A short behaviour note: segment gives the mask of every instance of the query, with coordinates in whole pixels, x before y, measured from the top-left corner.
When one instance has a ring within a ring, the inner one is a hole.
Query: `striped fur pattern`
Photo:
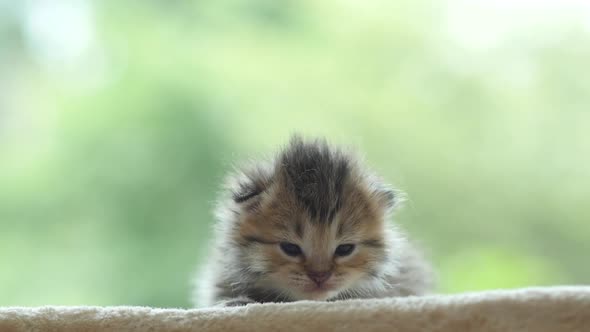
[[[402,200],[402,193],[391,188],[366,168],[354,154],[330,145],[324,140],[307,140],[295,135],[288,145],[272,159],[241,167],[228,176],[216,209],[216,233],[213,251],[203,273],[197,279],[196,303],[202,307],[219,303],[226,305],[241,305],[253,302],[281,302],[303,300],[334,300],[350,298],[374,298],[425,294],[431,287],[431,270],[400,230],[389,221],[392,212]]]

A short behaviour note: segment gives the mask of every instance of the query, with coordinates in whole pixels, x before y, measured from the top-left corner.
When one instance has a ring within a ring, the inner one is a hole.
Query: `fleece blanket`
[[[574,287],[556,287],[468,293],[456,295],[436,295],[432,296],[331,302],[311,302],[252,304],[242,307],[194,309],[161,309],[145,307],[58,307],[54,306],[40,307],[10,307],[0,308],[0,332],[41,331],[87,332],[104,331],[301,331],[309,332],[316,331],[437,331],[442,332],[473,331],[532,331],[536,332],[555,331],[563,332],[590,331],[590,286]]]

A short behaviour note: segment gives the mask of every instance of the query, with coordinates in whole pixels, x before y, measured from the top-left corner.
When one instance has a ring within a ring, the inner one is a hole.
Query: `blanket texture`
[[[328,303],[322,302],[303,302],[279,304],[251,304],[244,307],[195,309],[161,309],[142,307],[10,307],[0,308],[0,332],[41,331],[87,332],[100,331],[303,331],[441,331],[532,331],[536,332],[555,331],[565,332],[574,331],[590,331],[590,287],[556,287],[470,293],[464,294],[370,300],[352,300]]]

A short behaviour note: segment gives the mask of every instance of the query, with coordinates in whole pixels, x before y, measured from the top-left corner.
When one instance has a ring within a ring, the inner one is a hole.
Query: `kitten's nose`
[[[319,272],[311,271],[307,273],[309,278],[313,281],[319,286],[331,277],[332,272],[331,271]]]

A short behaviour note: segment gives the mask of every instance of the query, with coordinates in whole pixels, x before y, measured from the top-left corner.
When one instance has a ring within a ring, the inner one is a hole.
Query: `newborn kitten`
[[[240,305],[252,302],[279,302],[303,300],[333,300],[353,298],[376,298],[425,294],[431,286],[430,268],[397,228],[388,221],[391,212],[401,199],[401,194],[389,188],[363,166],[355,157],[329,145],[324,140],[306,141],[294,136],[288,146],[274,160],[258,163],[238,171],[229,177],[224,195],[218,202],[215,247],[205,271],[208,277],[201,276],[196,303],[205,306],[214,304]]]

